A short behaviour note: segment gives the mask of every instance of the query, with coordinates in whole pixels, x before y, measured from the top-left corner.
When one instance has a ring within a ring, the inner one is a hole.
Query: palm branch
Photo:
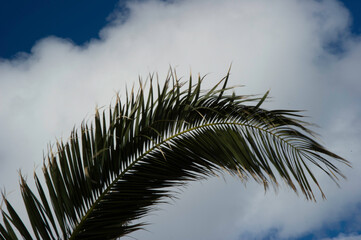
[[[226,172],[245,181],[250,178],[263,185],[267,189],[269,185],[277,186],[281,179],[297,193],[301,192],[307,199],[315,200],[313,189],[316,185],[324,198],[323,193],[312,170],[313,166],[320,168],[335,182],[343,175],[331,160],[347,164],[346,160],[327,150],[313,139],[313,134],[306,122],[300,120],[301,116],[298,111],[288,110],[265,110],[260,107],[266,98],[268,93],[261,97],[242,96],[229,93],[232,88],[227,87],[229,74],[210,90],[201,90],[202,77],[195,84],[190,76],[188,83],[182,84],[171,71],[163,85],[153,82],[153,75],[145,86],[140,82],[140,90],[136,93],[127,93],[125,101],[118,98],[114,107],[102,112],[96,111],[94,121],[91,125],[83,124],[79,130],[74,129],[68,142],[59,141],[54,152],[50,150],[44,160],[43,171],[44,179],[40,180],[36,172],[34,175],[36,191],[32,191],[22,176],[20,181],[21,191],[32,229],[32,234],[7,199],[3,196],[6,210],[2,210],[3,222],[0,226],[0,239],[18,239],[19,234],[24,239],[117,239],[145,226],[138,220],[153,209],[155,204],[162,202],[174,195],[173,187],[182,186],[187,182],[202,179]]]

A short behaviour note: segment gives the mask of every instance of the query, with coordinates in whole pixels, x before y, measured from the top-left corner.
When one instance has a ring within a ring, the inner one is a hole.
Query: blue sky
[[[111,0],[102,2],[94,0],[84,1],[85,0],[75,1],[67,0],[63,1],[1,1],[0,14],[0,30],[1,34],[0,43],[0,56],[3,58],[13,57],[17,52],[30,52],[31,47],[40,39],[52,35],[64,38],[68,38],[77,44],[82,44],[92,38],[97,38],[99,32],[104,25],[108,23],[107,19],[109,15],[116,8],[120,7],[117,1]]]
[[[0,139],[0,186],[16,192],[17,175],[16,170],[21,168],[31,176],[31,172],[41,161],[42,151],[49,141],[67,136],[74,124],[79,124],[84,117],[90,116],[94,107],[108,105],[114,93],[135,82],[139,74],[143,76],[152,71],[166,72],[169,65],[176,66],[185,77],[191,69],[202,74],[210,73],[213,82],[226,71],[229,64],[233,63],[233,83],[246,85],[245,94],[260,93],[270,89],[273,99],[269,106],[274,107],[307,109],[312,121],[322,127],[315,130],[320,132],[326,145],[355,164],[353,170],[345,169],[348,180],[341,183],[341,188],[337,188],[325,178],[320,177],[329,193],[327,201],[320,201],[316,204],[306,202],[289,191],[281,188],[277,195],[271,192],[264,194],[261,188],[251,182],[245,190],[242,184],[227,178],[226,185],[219,179],[189,185],[179,201],[150,216],[147,220],[153,223],[149,230],[133,235],[139,239],[211,239],[229,232],[227,239],[291,239],[300,240],[317,239],[352,240],[361,239],[361,191],[358,187],[361,173],[361,168],[357,161],[359,155],[361,110],[359,106],[361,85],[360,75],[361,43],[361,2],[357,0],[327,1],[260,0],[256,1],[187,0],[168,3],[161,1],[131,1],[127,2],[86,0],[72,1],[0,1],[0,129],[2,133]],[[178,228],[188,228],[189,236]],[[22,145],[22,151],[17,150],[17,144]],[[212,214],[207,210],[220,209]]]
[[[83,44],[93,38],[99,38],[98,33],[108,22],[111,13],[116,9],[126,11],[124,7],[126,1],[121,1],[111,0],[102,2],[95,0],[86,1],[82,0],[74,2],[69,0],[61,1],[38,1],[2,1],[0,4],[0,31],[1,35],[0,42],[0,58],[11,58],[19,52],[30,52],[31,47],[40,39],[52,35],[58,36],[58,37],[71,39],[75,44]],[[350,11],[353,19],[352,32],[357,34],[361,33],[361,3],[356,0],[344,0],[342,1]]]
[[[344,1],[340,1],[348,8],[351,13],[353,20],[353,22],[351,28],[353,33],[360,34],[361,32],[361,4],[359,1],[353,0],[342,0]]]

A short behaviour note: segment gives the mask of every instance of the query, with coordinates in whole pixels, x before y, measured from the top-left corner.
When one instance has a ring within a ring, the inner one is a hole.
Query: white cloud
[[[343,168],[349,180],[341,182],[342,189],[337,188],[326,176],[319,175],[329,201],[320,201],[316,204],[305,201],[286,188],[279,189],[278,196],[271,191],[264,195],[263,189],[252,182],[245,187],[238,181],[227,177],[227,183],[215,178],[206,182],[190,184],[178,200],[171,205],[161,206],[166,210],[157,211],[147,218],[152,224],[146,230],[131,235],[139,239],[236,239],[240,236],[251,236],[259,239],[273,229],[278,229],[278,237],[298,236],[347,216],[361,199],[358,183],[361,175],[361,166],[359,162],[361,138],[360,81],[361,70],[358,66],[361,59],[361,41],[349,33],[349,13],[337,1],[257,0],[252,1],[214,0],[183,0],[167,3],[155,1],[130,2],[130,15],[126,21],[117,21],[101,30],[101,40],[92,40],[84,46],[76,46],[67,40],[51,37],[41,40],[34,46],[30,55],[12,61],[4,60],[0,63],[0,162],[0,185],[5,186],[8,192],[16,190],[17,177],[16,170],[20,168],[31,177],[34,164],[39,165],[42,161],[42,152],[48,142],[61,137],[66,138],[74,125],[79,126],[83,118],[90,119],[95,105],[107,107],[116,91],[124,92],[125,85],[131,86],[137,79],[138,75],[145,76],[150,72],[158,71],[161,77],[165,75],[170,65],[177,67],[178,75],[188,76],[190,69],[195,73],[210,74],[206,84],[210,85],[223,77],[232,61],[231,84],[245,84],[245,88],[239,89],[240,93],[249,94],[262,93],[271,88],[272,101],[266,106],[294,109],[308,109],[309,120],[320,125],[324,144],[353,162],[353,169]],[[336,56],[329,51],[328,44],[340,40],[346,51]],[[16,199],[16,193],[11,193],[10,198]]]
[[[353,234],[349,235],[341,234],[336,237],[334,238],[328,238],[322,240],[361,240],[361,235]]]

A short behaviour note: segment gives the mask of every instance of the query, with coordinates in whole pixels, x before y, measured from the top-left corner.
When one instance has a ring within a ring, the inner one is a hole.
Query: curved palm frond
[[[21,177],[21,191],[32,229],[31,234],[6,198],[3,200],[8,211],[2,210],[3,224],[0,224],[0,239],[16,239],[19,234],[25,239],[114,239],[128,234],[143,227],[143,223],[133,223],[150,211],[154,205],[172,196],[169,187],[180,186],[186,182],[205,178],[225,171],[246,181],[250,176],[267,188],[269,184],[277,185],[282,178],[295,192],[302,192],[307,199],[316,200],[311,185],[317,185],[324,197],[310,166],[315,165],[321,169],[335,181],[344,176],[330,160],[335,160],[348,165],[346,160],[327,150],[313,139],[307,123],[301,121],[298,111],[286,110],[265,110],[260,107],[267,96],[254,99],[237,95],[226,95],[231,88],[226,88],[229,74],[218,84],[208,91],[201,91],[201,77],[194,86],[190,77],[188,88],[182,86],[171,72],[163,86],[152,83],[152,75],[150,78],[149,91],[145,92],[142,85],[138,93],[128,95],[124,103],[119,98],[114,108],[102,113],[96,112],[94,122],[90,126],[83,124],[80,131],[73,130],[69,142],[58,142],[56,153],[49,152],[43,167],[44,183],[35,175],[36,193],[31,190],[25,180]],[[256,102],[255,106],[248,105],[249,102]]]

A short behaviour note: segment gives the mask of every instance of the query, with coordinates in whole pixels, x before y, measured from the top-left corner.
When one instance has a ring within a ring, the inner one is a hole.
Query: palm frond
[[[276,187],[282,178],[295,192],[301,192],[307,199],[315,200],[312,184],[316,185],[325,197],[312,170],[312,165],[319,167],[336,183],[339,177],[344,177],[333,162],[337,161],[348,165],[346,160],[327,150],[314,140],[307,123],[302,121],[298,111],[288,110],[265,110],[260,107],[268,94],[256,99],[234,94],[228,95],[230,88],[227,87],[229,72],[223,80],[209,91],[201,91],[202,77],[194,84],[191,77],[187,88],[174,75],[170,73],[163,86],[153,83],[151,74],[149,84],[141,87],[137,94],[129,93],[123,103],[118,97],[114,107],[107,111],[95,114],[94,122],[90,125],[82,124],[80,131],[73,129],[69,141],[57,143],[56,152],[51,151],[46,157],[43,168],[44,182],[35,174],[36,193],[31,190],[25,180],[21,177],[21,191],[32,229],[31,234],[6,198],[3,200],[8,211],[2,210],[4,224],[0,224],[0,239],[16,239],[19,234],[25,239],[114,239],[128,234],[143,227],[143,223],[133,223],[150,211],[158,203],[173,195],[169,188],[182,185],[188,181],[192,181],[227,172],[244,180],[252,178],[267,188],[271,183]],[[253,101],[254,107],[248,104]]]

